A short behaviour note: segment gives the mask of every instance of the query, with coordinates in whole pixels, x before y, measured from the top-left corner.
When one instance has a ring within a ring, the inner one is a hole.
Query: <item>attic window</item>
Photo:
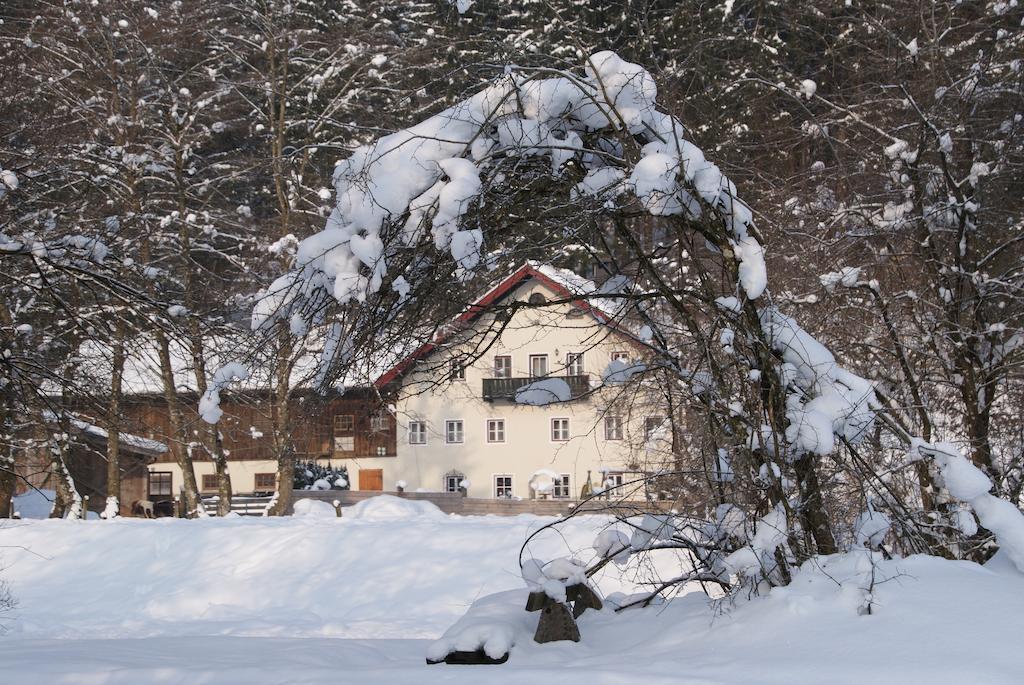
[[[584,316],[585,312],[582,307],[576,305],[571,307],[567,314],[566,313],[567,318],[579,318]]]
[[[528,303],[532,305],[543,305],[547,303],[547,299],[542,293],[538,292],[534,292],[529,296]]]

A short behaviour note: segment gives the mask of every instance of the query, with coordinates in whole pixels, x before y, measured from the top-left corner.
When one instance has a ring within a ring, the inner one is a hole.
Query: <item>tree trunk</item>
[[[227,459],[218,427],[207,423],[203,420],[205,441],[207,452],[211,455],[215,468],[218,486],[217,516],[224,516],[231,511],[232,488]],[[190,323],[190,343],[197,388],[200,397],[207,392],[206,368],[204,346],[197,319],[193,317]]]
[[[182,491],[184,498],[184,505],[188,516],[207,516],[198,490],[192,458],[188,450],[184,448],[183,426],[170,355],[168,337],[158,328],[155,333],[160,361],[163,390],[169,418],[170,432],[168,448],[182,471]]]
[[[121,513],[120,437],[121,429],[121,403],[123,374],[125,363],[125,324],[120,318],[117,323],[112,355],[111,393],[108,404],[107,431],[108,429],[107,444],[106,505],[105,510],[110,518],[118,517]]]
[[[288,336],[288,331],[282,328],[278,335],[278,344],[276,350],[276,380],[272,400],[272,414],[274,429],[274,438],[278,456],[277,471],[277,480],[275,496],[267,510],[268,515],[284,515],[290,508],[293,494],[295,459],[291,430],[289,406],[291,360],[292,344]]]
[[[83,517],[83,504],[82,497],[78,492],[73,478],[68,470],[65,457],[68,443],[68,435],[65,431],[58,435],[51,435],[48,440],[48,447],[50,452],[51,470],[56,495],[54,505],[50,513],[50,518],[62,518],[66,516],[75,519]]]

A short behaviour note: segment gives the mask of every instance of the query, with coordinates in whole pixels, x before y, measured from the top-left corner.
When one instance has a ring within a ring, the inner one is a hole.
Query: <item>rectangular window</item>
[[[570,482],[570,474],[562,474],[554,480],[554,486],[552,496],[557,499],[567,499],[571,497]]]
[[[444,484],[445,492],[460,492],[461,485],[465,478],[464,474],[457,472],[452,472],[445,475],[444,480]]]
[[[218,479],[216,474],[202,474],[202,490],[207,491],[218,491]]]
[[[446,443],[453,444],[464,443],[463,420],[448,420],[446,423]]]
[[[569,418],[555,418],[551,420],[551,437],[552,441],[565,441],[569,440]]]
[[[548,355],[544,354],[542,355],[530,355],[529,359],[530,363],[530,376],[536,378],[545,377],[548,373]]]
[[[624,351],[613,351],[611,354],[611,359],[614,361],[629,361],[630,358],[628,352]]]
[[[503,355],[494,357],[494,378],[512,378],[512,356]]]
[[[605,440],[623,440],[623,432],[622,419],[620,416],[608,415],[604,418],[605,430]]]
[[[426,444],[426,422],[422,421],[412,421],[409,423],[408,434],[409,444]]]
[[[664,418],[659,416],[649,417],[645,418],[645,440],[649,440],[654,433],[661,427],[664,422]]]
[[[604,494],[607,496],[621,494],[621,489],[625,479],[623,473],[606,473],[603,485]]]
[[[566,363],[566,374],[570,376],[579,376],[584,374],[584,360],[583,353],[568,353]]]
[[[492,443],[500,443],[505,442],[505,423],[504,419],[492,419],[487,421],[487,442]]]
[[[390,414],[382,413],[371,415],[370,424],[371,431],[376,432],[385,432],[390,426]]]
[[[334,442],[335,450],[342,452],[350,452],[354,451],[354,436],[342,436],[340,437],[335,437]]]
[[[494,496],[497,498],[510,498],[513,496],[512,477],[511,475],[496,475],[494,478]]]
[[[260,491],[276,490],[276,473],[255,473],[255,490]]]
[[[172,481],[172,472],[150,472],[149,477],[148,494],[151,496],[169,496],[173,494]]]
[[[465,380],[466,376],[465,367],[461,361],[451,361],[450,380]]]
[[[334,418],[335,435],[351,434],[354,430],[354,416],[350,414],[346,414],[344,415],[336,415]]]

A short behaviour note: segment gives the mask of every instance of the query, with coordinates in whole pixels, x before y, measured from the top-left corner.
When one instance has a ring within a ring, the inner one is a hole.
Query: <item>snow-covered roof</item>
[[[129,433],[121,432],[119,436],[120,445],[128,450],[148,455],[156,455],[166,453],[168,449],[166,444],[160,441]],[[86,436],[105,442],[108,438],[109,432],[105,429],[75,415],[70,415],[70,422],[71,426]],[[47,409],[44,413],[44,419],[48,421],[57,422],[57,415]]]

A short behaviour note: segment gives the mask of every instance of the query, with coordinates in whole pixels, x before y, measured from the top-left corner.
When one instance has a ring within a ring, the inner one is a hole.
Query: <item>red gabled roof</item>
[[[431,342],[425,343],[378,378],[373,385],[378,388],[382,388],[394,381],[407,371],[414,362],[427,356],[450,337],[450,331],[461,330],[462,325],[470,323],[484,313],[488,307],[499,301],[513,289],[530,278],[534,278],[562,297],[567,298],[578,297],[579,293],[573,293],[565,285],[546,275],[531,262],[526,262],[509,276],[468,307],[465,311],[453,320],[450,325]],[[578,299],[573,303],[592,315],[600,322],[618,328],[607,314],[584,300]]]

